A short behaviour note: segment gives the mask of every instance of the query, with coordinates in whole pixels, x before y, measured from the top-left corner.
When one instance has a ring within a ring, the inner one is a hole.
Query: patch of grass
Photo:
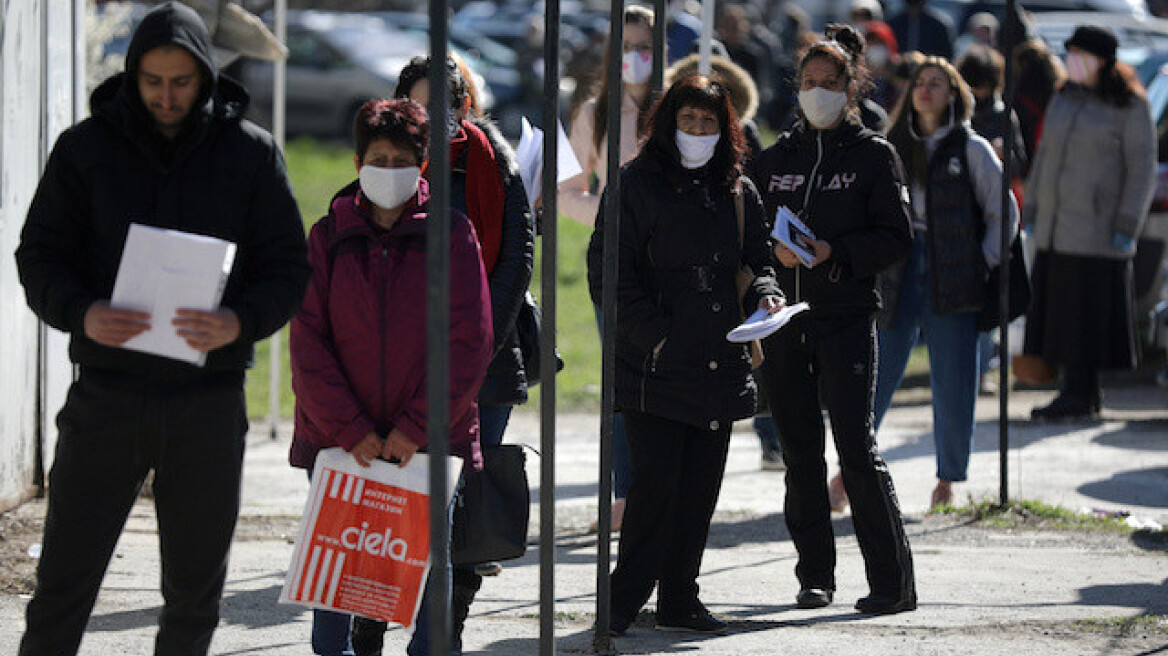
[[[1031,500],[1017,500],[1004,507],[1000,506],[996,500],[985,499],[979,501],[973,500],[966,506],[943,505],[933,508],[933,512],[966,518],[979,525],[994,528],[1014,528],[1092,531],[1106,531],[1129,534],[1135,531],[1124,523],[1123,518],[1082,514],[1062,507]]]
[[[1132,617],[1110,618],[1079,620],[1070,623],[1073,628],[1082,632],[1123,637],[1152,634],[1159,635],[1168,635],[1168,617],[1160,615],[1150,615],[1144,614]]]
[[[287,143],[285,153],[288,174],[298,203],[306,231],[323,215],[333,194],[356,177],[352,149],[338,144],[320,143],[308,138],[298,138]],[[257,344],[255,364],[248,374],[246,389],[249,416],[253,418],[267,418],[269,411],[271,340],[265,340]],[[288,331],[286,326],[279,333],[280,392],[279,403],[281,418],[292,417],[294,399],[291,388],[291,378],[288,359]]]

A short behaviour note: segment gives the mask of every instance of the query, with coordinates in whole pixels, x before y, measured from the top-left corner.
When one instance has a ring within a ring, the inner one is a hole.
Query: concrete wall
[[[27,208],[35,189],[49,148],[61,130],[76,121],[84,34],[81,11],[83,0],[6,0],[0,30],[0,258],[0,509],[12,508],[36,492],[55,439],[52,421],[71,376],[62,336],[45,332],[25,304],[13,257]]]

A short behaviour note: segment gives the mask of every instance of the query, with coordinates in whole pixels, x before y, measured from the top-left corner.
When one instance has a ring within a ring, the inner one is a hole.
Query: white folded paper
[[[533,213],[536,202],[541,195],[543,160],[543,144],[544,134],[542,130],[531,125],[527,118],[523,116],[521,124],[521,133],[516,152],[520,175]],[[557,184],[562,182],[578,174],[582,171],[560,121],[557,120],[558,143],[557,148]]]
[[[151,313],[151,328],[126,342],[122,347],[192,363],[202,367],[206,354],[192,348],[177,333],[171,322],[180,308],[213,311],[217,309],[235,259],[236,245],[221,239],[133,223],[130,227],[111,299],[111,307]]]
[[[785,307],[778,312],[769,315],[767,309],[759,309],[747,318],[742,324],[730,331],[727,335],[727,340],[731,342],[742,343],[757,339],[762,339],[772,334],[788,323],[796,315],[811,308],[806,301]]]
[[[813,232],[792,212],[786,206],[780,206],[777,211],[774,227],[771,234],[788,248],[794,252],[804,266],[809,268],[815,263],[815,254],[810,242],[816,238]]]

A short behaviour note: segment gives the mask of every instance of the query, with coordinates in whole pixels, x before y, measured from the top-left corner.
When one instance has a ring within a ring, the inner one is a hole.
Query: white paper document
[[[792,212],[786,206],[780,206],[777,211],[772,236],[794,252],[804,266],[810,268],[815,260],[815,254],[810,242],[816,238],[813,232]]]
[[[759,309],[747,318],[742,324],[730,331],[727,335],[727,340],[731,342],[742,343],[764,338],[772,334],[788,323],[796,315],[811,308],[807,302],[801,302],[794,305],[785,307],[777,313],[771,314],[765,309]]]
[[[543,160],[543,143],[544,135],[542,130],[531,125],[527,118],[523,116],[521,124],[521,133],[516,152],[520,175],[533,213],[536,202],[541,195]],[[557,150],[557,184],[562,182],[582,172],[561,122],[557,120],[558,145]]]
[[[122,347],[196,364],[202,367],[206,354],[193,349],[178,334],[172,323],[178,308],[212,311],[217,309],[235,259],[236,245],[221,239],[143,225],[134,223],[130,225],[111,300],[111,307],[151,313],[151,329],[127,341]]]

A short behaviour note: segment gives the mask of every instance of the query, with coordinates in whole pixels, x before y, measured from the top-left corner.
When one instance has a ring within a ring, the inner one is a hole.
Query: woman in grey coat
[[[1117,40],[1110,31],[1094,26],[1079,26],[1066,44],[1069,82],[1056,94],[1046,112],[1044,135],[1030,174],[1022,217],[1024,229],[1034,236],[1038,251],[1032,276],[1034,296],[1027,324],[1024,352],[1040,356],[1063,371],[1060,393],[1052,403],[1031,412],[1033,421],[1093,420],[1098,417],[1101,405],[1100,370],[1135,367],[1137,355],[1133,303],[1132,260],[1154,187],[1156,138],[1145,91],[1130,68],[1116,61]]]

